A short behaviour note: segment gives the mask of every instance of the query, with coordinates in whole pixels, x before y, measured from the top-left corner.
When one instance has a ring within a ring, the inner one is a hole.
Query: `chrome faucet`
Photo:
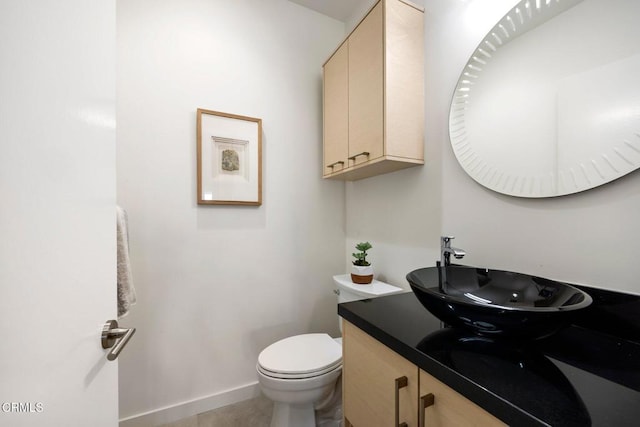
[[[457,259],[461,259],[467,254],[464,250],[457,248],[451,247],[451,240],[455,238],[452,236],[441,236],[441,260],[440,262],[441,266],[446,267],[450,265],[450,255],[452,255]]]
[[[453,254],[456,259],[462,259],[467,253],[462,249],[451,247],[451,240],[455,238],[452,236],[441,236],[441,260],[437,262],[439,277],[439,290],[444,293],[447,293],[448,288],[447,267],[450,266],[450,256]]]

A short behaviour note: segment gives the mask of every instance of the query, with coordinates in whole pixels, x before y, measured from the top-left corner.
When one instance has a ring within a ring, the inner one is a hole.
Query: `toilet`
[[[310,333],[285,338],[268,346],[259,354],[256,368],[261,389],[265,396],[275,403],[270,427],[314,427],[319,424],[325,427],[337,427],[341,425],[342,414],[341,407],[341,385],[339,380],[342,370],[342,345],[341,338],[332,338],[326,333]],[[338,303],[347,302],[403,292],[404,289],[375,280],[369,285],[352,284],[349,274],[333,276],[333,281],[337,288],[333,291],[338,295]]]

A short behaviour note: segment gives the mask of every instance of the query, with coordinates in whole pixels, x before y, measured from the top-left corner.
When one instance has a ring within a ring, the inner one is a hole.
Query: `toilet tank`
[[[363,285],[353,283],[349,274],[333,275],[333,280],[336,287],[334,291],[337,295],[338,303],[342,303],[347,302],[378,297],[380,296],[389,295],[405,292],[403,288],[388,284],[374,279],[371,284]],[[342,320],[339,316],[339,328],[342,333]]]
[[[363,285],[353,283],[349,274],[344,274],[333,276],[334,282],[337,288],[336,293],[338,296],[338,303],[341,303],[377,297],[405,292],[405,290],[399,287],[388,284],[374,279],[371,284]]]

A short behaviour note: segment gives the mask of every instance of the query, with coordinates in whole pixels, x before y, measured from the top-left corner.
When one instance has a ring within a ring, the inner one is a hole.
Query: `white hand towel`
[[[131,271],[129,252],[127,221],[127,213],[120,207],[116,206],[117,216],[117,295],[118,319],[128,314],[130,307],[136,303],[136,295],[133,283]]]

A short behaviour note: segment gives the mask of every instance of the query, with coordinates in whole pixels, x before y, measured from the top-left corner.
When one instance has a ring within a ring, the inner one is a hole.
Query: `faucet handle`
[[[444,244],[449,244],[451,240],[455,239],[455,237],[453,236],[441,236],[441,243]]]

